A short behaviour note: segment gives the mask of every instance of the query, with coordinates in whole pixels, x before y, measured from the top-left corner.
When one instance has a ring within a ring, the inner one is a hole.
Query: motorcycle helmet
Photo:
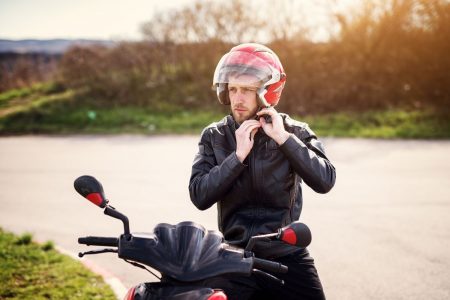
[[[234,47],[221,58],[214,72],[213,87],[216,90],[219,102],[225,105],[229,105],[230,101],[228,95],[228,84],[233,77],[233,82],[241,80],[240,84],[257,84],[258,88],[257,92],[258,98],[262,107],[268,107],[277,105],[279,101],[286,79],[286,75],[278,56],[270,49],[263,45],[255,43],[245,43]],[[249,78],[253,78],[253,82],[249,82]]]

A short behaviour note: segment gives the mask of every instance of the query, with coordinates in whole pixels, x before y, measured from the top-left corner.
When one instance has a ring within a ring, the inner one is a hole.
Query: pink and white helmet
[[[259,87],[257,93],[261,106],[266,107],[274,106],[278,104],[286,79],[286,75],[278,56],[270,49],[263,45],[255,43],[245,43],[234,47],[221,58],[215,70],[213,81],[213,85],[217,92],[219,102],[226,105],[230,105],[227,86],[233,76],[233,82],[236,82],[236,78],[244,80],[243,84],[248,84],[248,77],[254,78],[253,84],[257,82]]]

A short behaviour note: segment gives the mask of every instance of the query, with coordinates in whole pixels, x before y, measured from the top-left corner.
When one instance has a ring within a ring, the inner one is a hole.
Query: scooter
[[[156,226],[152,233],[130,233],[129,222],[128,218],[110,205],[106,198],[101,183],[93,177],[85,175],[75,179],[74,186],[77,192],[91,202],[104,210],[104,214],[122,221],[125,232],[118,237],[104,237],[94,236],[80,237],[77,243],[92,246],[112,247],[79,253],[79,257],[103,253],[117,253],[118,257],[135,266],[145,269],[158,278],[158,282],[141,283],[129,289],[124,300],[157,299],[186,300],[227,300],[224,290],[202,285],[201,282],[209,278],[224,275],[249,276],[255,274],[277,282],[283,285],[282,281],[272,274],[286,273],[289,269],[280,263],[255,257],[252,248],[258,240],[280,240],[288,244],[304,248],[311,243],[311,232],[305,224],[296,222],[280,229],[276,233],[252,236],[244,250],[227,244],[222,234],[217,231],[207,230],[201,225],[194,222],[183,222],[173,225],[163,223]],[[146,267],[159,271],[161,277],[156,274]]]

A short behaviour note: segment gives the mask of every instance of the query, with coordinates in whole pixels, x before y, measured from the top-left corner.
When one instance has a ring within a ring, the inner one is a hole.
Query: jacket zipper
[[[248,232],[247,241],[253,234],[253,233],[255,225],[255,220],[257,216],[258,210],[258,200],[257,202],[258,197],[257,184],[256,169],[255,164],[256,158],[255,160],[256,141],[254,141],[254,145],[252,151],[250,152],[249,159],[249,165],[251,177],[252,189],[252,196],[250,205],[254,205],[255,207],[256,208],[252,211],[251,220],[251,224],[250,229]]]

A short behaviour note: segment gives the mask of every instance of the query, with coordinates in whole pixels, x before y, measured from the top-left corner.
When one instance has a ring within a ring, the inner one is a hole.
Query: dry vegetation
[[[302,24],[300,16],[308,14],[296,1],[279,1],[275,4],[259,4],[266,2],[234,0],[229,2],[217,1],[198,1],[189,7],[158,14],[141,26],[145,39],[138,42],[123,42],[115,47],[77,47],[67,51],[59,62],[57,78],[65,87],[86,91],[90,99],[95,99],[95,105],[101,107],[137,106],[166,109],[172,107],[217,109],[215,97],[210,88],[212,73],[219,57],[234,44],[249,41],[264,41],[277,52],[285,66],[288,79],[280,109],[293,114],[303,114],[343,111],[360,111],[396,108],[418,110],[432,108],[447,113],[450,106],[450,4],[449,0],[375,0],[360,2],[364,3],[350,14],[342,15],[333,10],[335,1],[317,1],[316,4],[329,7],[329,27],[340,29],[333,32],[327,42],[312,42],[312,29]],[[7,78],[2,70],[2,82]]]

